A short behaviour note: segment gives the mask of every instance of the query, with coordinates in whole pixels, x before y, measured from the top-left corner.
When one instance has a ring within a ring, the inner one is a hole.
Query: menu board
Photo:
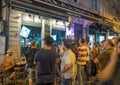
[[[0,55],[4,55],[5,53],[5,37],[4,36],[0,36]]]

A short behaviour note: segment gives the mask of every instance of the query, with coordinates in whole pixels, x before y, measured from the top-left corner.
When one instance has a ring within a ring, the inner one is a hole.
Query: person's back
[[[27,68],[35,67],[34,66],[34,59],[35,53],[39,50],[36,48],[31,48],[27,54],[26,58],[27,64]]]
[[[55,76],[55,69],[56,55],[57,55],[55,51],[51,50],[42,49],[40,50],[36,53],[36,57],[35,61],[39,62],[38,63],[37,79],[39,82],[44,83],[54,83],[51,81],[55,81],[53,80]]]
[[[32,41],[31,44],[32,47],[26,55],[27,67],[28,75],[29,81],[29,85],[33,85],[33,78],[35,77],[36,69],[34,63],[34,57],[37,51],[38,51],[36,42],[34,41]]]
[[[35,61],[34,64],[38,64],[38,68],[36,81],[36,85],[53,85],[54,83],[55,76],[55,72],[56,68],[55,68],[57,53],[53,50],[52,49],[52,45],[53,41],[52,37],[48,36],[47,36],[43,39],[44,41],[44,45],[45,45],[44,49],[39,50],[36,54],[35,56],[35,60],[34,58]]]
[[[78,64],[82,65],[86,65],[86,63],[88,59],[88,48],[86,44],[82,44],[78,47],[78,51],[79,55],[77,62],[78,60]]]
[[[87,69],[86,66],[88,60],[89,62],[89,49],[87,45],[86,46],[86,42],[85,39],[81,38],[80,41],[80,46],[78,48],[78,53],[79,55],[77,60],[78,68],[77,67],[78,71],[77,73],[79,74],[77,74],[79,83],[79,85],[84,85],[86,82],[85,75],[88,75],[84,72],[88,71],[85,69]]]

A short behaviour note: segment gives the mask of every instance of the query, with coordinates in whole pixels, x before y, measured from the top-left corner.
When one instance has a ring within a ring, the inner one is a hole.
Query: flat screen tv
[[[55,42],[56,40],[56,35],[51,35],[51,37],[52,37]]]
[[[20,31],[20,36],[25,37],[23,38],[28,38],[28,37],[30,33],[30,29],[25,26],[22,26],[21,33]]]

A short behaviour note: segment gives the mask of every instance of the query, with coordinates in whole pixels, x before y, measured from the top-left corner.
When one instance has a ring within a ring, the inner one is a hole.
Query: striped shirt
[[[81,65],[86,65],[86,63],[89,59],[88,54],[89,56],[89,49],[86,44],[81,44],[78,48],[78,52],[79,56],[77,60],[77,63]]]

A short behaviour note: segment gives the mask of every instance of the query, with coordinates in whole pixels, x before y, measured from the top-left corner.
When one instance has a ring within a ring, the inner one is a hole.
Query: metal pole
[[[5,26],[6,30],[6,52],[9,48],[9,26],[10,14],[10,10],[11,6],[10,8],[11,2],[11,0],[5,0],[6,4],[6,22]]]

